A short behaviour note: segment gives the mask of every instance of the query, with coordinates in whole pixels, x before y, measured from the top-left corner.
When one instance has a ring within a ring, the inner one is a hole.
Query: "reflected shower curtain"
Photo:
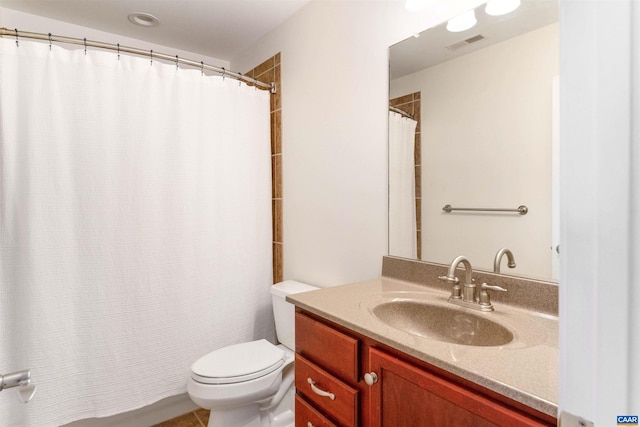
[[[394,112],[389,112],[389,255],[417,259],[416,210],[415,187],[415,162],[414,157],[415,135],[417,122]]]
[[[185,393],[191,363],[207,352],[233,343],[262,338],[274,339],[269,291],[271,280],[271,199],[269,94],[229,79],[201,76],[201,72],[108,52],[73,50],[21,40],[3,40],[0,48],[0,374],[29,368],[38,390],[32,401],[22,405],[11,390],[0,393],[0,423],[4,426],[56,426],[78,419],[107,416],[145,406],[168,396]]]

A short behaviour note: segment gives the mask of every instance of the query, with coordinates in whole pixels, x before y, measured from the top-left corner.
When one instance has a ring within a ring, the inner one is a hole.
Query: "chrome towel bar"
[[[526,206],[522,205],[517,208],[513,209],[495,208],[455,208],[448,204],[441,209],[447,213],[454,211],[465,211],[488,212],[515,212],[525,216],[528,212],[528,208]]]

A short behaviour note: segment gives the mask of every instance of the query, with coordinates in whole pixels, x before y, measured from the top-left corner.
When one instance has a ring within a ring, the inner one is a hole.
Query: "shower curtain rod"
[[[396,113],[403,115],[405,117],[412,119],[414,119],[413,115],[406,112],[398,108],[391,106],[389,106],[389,110]]]
[[[174,56],[147,50],[102,42],[56,35],[15,30],[11,30],[4,27],[0,29],[0,36],[11,36],[16,38],[16,43],[19,47],[19,38],[42,40],[50,43],[55,42],[78,45],[86,47],[92,47],[124,53],[150,57],[152,59],[159,59],[173,62],[177,64],[183,64],[205,70],[213,71],[233,79],[250,83],[260,88],[269,89],[271,93],[276,93],[276,88],[275,83],[265,83],[239,73],[230,71],[222,67],[213,66],[192,60],[179,58],[178,54]]]

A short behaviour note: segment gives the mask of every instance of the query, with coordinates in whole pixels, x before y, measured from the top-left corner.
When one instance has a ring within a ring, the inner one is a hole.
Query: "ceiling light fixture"
[[[446,29],[451,32],[461,32],[469,29],[473,27],[477,22],[474,10],[470,10],[456,17],[449,20],[447,24]]]
[[[486,5],[485,12],[489,15],[493,16],[497,16],[507,14],[517,9],[521,5],[521,0],[489,0]]]
[[[154,16],[150,14],[138,12],[128,15],[128,20],[132,23],[136,25],[147,27],[151,27],[159,25],[159,20]]]

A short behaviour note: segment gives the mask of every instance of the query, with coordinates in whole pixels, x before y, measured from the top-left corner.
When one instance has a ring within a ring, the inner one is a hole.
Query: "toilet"
[[[192,364],[187,389],[190,398],[200,407],[211,410],[208,427],[294,427],[294,371],[293,367],[295,343],[295,310],[293,305],[285,301],[287,295],[319,289],[310,285],[294,281],[285,281],[272,286],[271,291],[277,338],[280,344],[275,345],[264,339],[228,346],[214,351],[205,355]]]

